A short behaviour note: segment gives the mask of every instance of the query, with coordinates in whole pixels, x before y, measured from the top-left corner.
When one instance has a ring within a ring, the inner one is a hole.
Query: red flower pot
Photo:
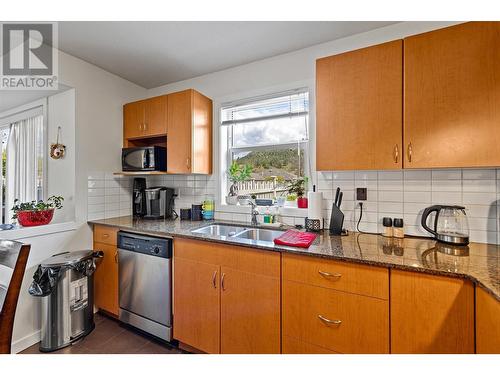
[[[297,200],[297,204],[298,208],[308,208],[308,199],[305,197],[298,197]]]
[[[53,217],[54,213],[54,208],[49,210],[37,211],[21,211],[17,213],[17,219],[20,225],[24,227],[29,227],[34,226],[45,225],[50,223]]]

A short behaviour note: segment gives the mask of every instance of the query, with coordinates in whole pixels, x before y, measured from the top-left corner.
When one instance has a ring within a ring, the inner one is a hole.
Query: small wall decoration
[[[61,128],[59,125],[57,132],[57,134],[56,143],[52,143],[50,147],[50,157],[54,159],[60,159],[64,157],[65,153],[66,146],[60,143],[59,142],[59,137],[61,129]]]

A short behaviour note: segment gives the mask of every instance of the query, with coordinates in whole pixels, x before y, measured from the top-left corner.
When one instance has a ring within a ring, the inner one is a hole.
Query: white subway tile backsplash
[[[430,180],[431,178],[431,171],[429,170],[405,170],[404,173],[404,179],[407,180]]]
[[[403,172],[401,171],[380,171],[378,172],[378,176],[379,184],[381,180],[402,180],[403,178]]]
[[[431,171],[432,179],[435,180],[446,180],[455,179],[460,180],[462,177],[462,170],[458,169],[437,169]]]
[[[496,193],[497,189],[497,181],[493,179],[479,179],[467,180],[463,179],[463,192],[477,192]]]
[[[383,180],[383,179],[378,181],[378,189],[383,190],[394,190],[399,191],[403,190],[403,181],[401,180]]]
[[[403,197],[404,202],[417,203],[430,203],[431,201],[431,192],[429,191],[405,191]]]
[[[341,171],[339,172],[332,172],[332,176],[333,180],[353,180],[354,178],[354,171]]]
[[[487,218],[496,219],[497,217],[497,207],[496,203],[491,205],[467,205],[466,210],[467,215],[470,217],[483,218]]]
[[[440,192],[442,191],[434,192],[433,190],[432,195],[432,204],[458,204],[458,205],[462,204],[462,193],[460,192]]]
[[[463,204],[465,205],[474,204],[487,205],[496,204],[497,198],[497,194],[495,193],[482,193],[468,192],[464,192],[463,195]]]
[[[404,202],[403,208],[403,212],[406,213],[415,214],[422,213],[422,212],[425,208],[429,206],[429,204],[427,203],[418,203]]]
[[[378,212],[383,213],[387,213],[396,212],[400,214],[404,213],[403,212],[403,203],[401,202],[379,202],[378,205]]]
[[[431,191],[431,180],[429,179],[422,179],[420,180],[405,180],[404,183],[403,188],[404,186],[404,191]]]
[[[450,192],[458,192],[462,191],[462,180],[456,180],[452,179],[448,180],[438,179],[433,179],[431,185],[431,190],[433,191]]]
[[[481,242],[500,243],[500,210],[497,206],[500,199],[500,169],[444,169],[440,170],[370,171],[345,171],[317,172],[317,189],[323,193],[323,215],[326,227],[328,227],[335,190],[339,186],[344,193],[342,206],[345,216],[345,229],[354,230],[360,213],[359,205],[355,195],[355,189],[359,187],[367,188],[368,200],[363,202],[363,217],[361,221],[360,229],[368,232],[377,232],[382,229],[381,222],[383,217],[402,217],[405,222],[405,232],[412,235],[429,236],[420,223],[422,213],[425,208],[433,204],[460,204],[466,207],[470,227],[471,241]],[[88,174],[88,219],[131,215],[131,194],[133,178],[97,171]],[[174,203],[176,208],[189,208],[192,204],[200,203],[207,197],[216,198],[219,184],[217,176],[191,175],[147,176],[148,186],[166,186],[175,188],[180,192]],[[221,205],[217,202],[215,219],[250,222],[250,207]],[[281,220],[288,225],[303,224],[308,211],[295,208],[285,208],[280,211]]]
[[[487,179],[495,179],[496,175],[496,170],[494,169],[464,169],[462,172],[463,178],[464,180]]]
[[[105,186],[105,180],[88,180],[88,188],[104,188]]]
[[[403,202],[403,191],[378,191],[378,201],[391,202]]]
[[[378,180],[378,172],[376,171],[355,171],[355,179],[356,181],[361,180]]]

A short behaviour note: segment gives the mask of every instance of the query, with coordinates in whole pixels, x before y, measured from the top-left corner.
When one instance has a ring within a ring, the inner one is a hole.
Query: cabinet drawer
[[[117,236],[118,228],[108,226],[94,225],[94,242],[97,242],[116,246],[117,244]]]
[[[285,280],[283,283],[282,308],[283,335],[295,338],[301,341],[314,344],[341,353],[389,353],[389,305],[388,301],[338,291]]]
[[[366,266],[343,262],[328,260],[306,256],[283,254],[283,280],[289,280],[332,289],[384,299],[388,299],[389,285],[389,274],[388,269],[379,267]]]
[[[322,347],[301,341],[292,337],[284,336],[283,339],[283,348],[282,353],[285,354],[340,354]]]

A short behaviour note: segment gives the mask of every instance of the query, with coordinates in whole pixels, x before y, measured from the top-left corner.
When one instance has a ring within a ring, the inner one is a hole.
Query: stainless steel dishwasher
[[[153,237],[120,231],[118,235],[119,279],[119,319],[123,322],[131,325],[166,341],[172,341],[172,287],[172,239]]]

